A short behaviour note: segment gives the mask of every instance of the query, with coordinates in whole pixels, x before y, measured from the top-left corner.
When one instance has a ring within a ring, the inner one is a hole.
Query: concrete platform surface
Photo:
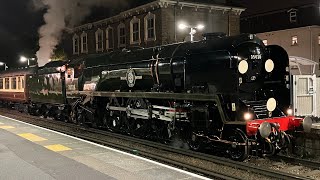
[[[13,180],[36,180],[67,179],[84,180],[95,179],[93,180],[108,179],[142,180],[151,179],[174,179],[178,180],[209,179],[204,177],[182,170],[159,163],[140,157],[76,138],[49,130],[21,122],[4,116],[0,116],[0,179]]]

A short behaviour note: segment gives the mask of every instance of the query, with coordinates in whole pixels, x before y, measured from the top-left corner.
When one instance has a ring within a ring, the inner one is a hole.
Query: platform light
[[[205,26],[203,24],[199,24],[196,26],[191,26],[184,23],[180,23],[179,22],[178,27],[180,30],[185,30],[183,29],[189,28],[190,30],[189,35],[190,33],[191,41],[191,43],[194,39],[194,35],[197,31],[198,30],[203,30]]]
[[[178,26],[180,30],[184,30],[185,29],[189,27],[185,24],[183,23],[182,23],[181,22]]]
[[[8,67],[6,63],[2,62],[0,62],[0,66],[4,66],[4,70],[7,70]]]
[[[28,67],[30,64],[30,60],[32,60],[33,61],[37,59],[33,58],[28,58],[24,56],[20,56],[20,61],[23,62],[27,62]]]
[[[24,56],[21,56],[20,59],[21,62],[26,62],[27,60],[28,59]]]
[[[204,25],[203,24],[199,24],[198,26],[197,24],[197,29],[201,30],[204,29]]]

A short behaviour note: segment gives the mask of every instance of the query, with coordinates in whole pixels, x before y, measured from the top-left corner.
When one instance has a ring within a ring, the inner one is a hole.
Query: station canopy
[[[316,67],[318,64],[318,63],[312,60],[306,58],[295,56],[289,56],[289,63],[291,70],[297,69],[300,75],[305,74],[315,74]]]

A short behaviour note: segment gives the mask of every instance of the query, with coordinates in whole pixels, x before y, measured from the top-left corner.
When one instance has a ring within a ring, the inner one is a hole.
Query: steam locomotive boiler
[[[254,35],[248,34],[231,37],[227,37],[220,34],[206,34],[205,40],[197,42],[181,43],[152,48],[132,50],[125,50],[82,61],[84,65],[82,81],[78,81],[79,87],[83,87],[86,97],[81,104],[87,107],[81,110],[77,120],[88,121],[113,131],[122,132],[146,138],[169,139],[177,135],[186,141],[192,150],[198,150],[207,145],[218,149],[226,150],[232,159],[242,160],[252,153],[260,155],[265,154],[274,154],[287,147],[291,137],[286,132],[293,131],[300,127],[302,120],[285,113],[290,112],[289,87],[289,62],[287,53],[283,48],[274,45],[265,47],[261,40]],[[308,130],[311,123],[309,118],[303,121]],[[99,64],[88,65],[99,60]]]
[[[30,102],[29,112],[45,116],[52,116],[57,119],[104,128],[114,132],[125,133],[133,136],[165,142],[170,142],[174,139],[178,139],[189,144],[190,149],[195,150],[210,147],[215,151],[222,151],[231,158],[237,160],[242,160],[251,154],[257,155],[274,154],[287,148],[291,140],[291,133],[298,130],[309,130],[311,125],[310,117],[304,119],[293,117],[290,113],[288,55],[284,49],[278,46],[265,46],[255,35],[246,34],[230,37],[220,34],[206,34],[204,40],[196,42],[187,42],[142,49],[116,51],[74,60],[70,62],[60,63],[53,62],[39,68],[37,72],[27,78],[29,86]]]

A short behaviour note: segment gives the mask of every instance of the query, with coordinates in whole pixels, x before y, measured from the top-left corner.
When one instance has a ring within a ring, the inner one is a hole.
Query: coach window
[[[17,82],[16,79],[17,81],[16,77],[12,77],[11,80],[11,89],[17,89],[17,85],[16,87]]]
[[[0,78],[0,89],[3,89],[3,78]]]
[[[24,88],[24,76],[22,76],[21,79],[21,86],[23,90]]]
[[[5,89],[9,89],[10,88],[10,84],[9,80],[11,80],[9,78],[5,78]]]
[[[22,89],[21,82],[21,77],[18,77],[18,89]]]
[[[100,28],[95,32],[96,46],[96,50],[97,52],[102,51],[104,50],[103,45],[104,47],[103,43],[104,44],[103,32]]]
[[[148,15],[145,16],[144,20],[145,28],[144,26],[145,34],[144,32],[145,36],[145,41],[154,41],[156,39],[155,22],[155,14],[153,14],[149,12]]]

